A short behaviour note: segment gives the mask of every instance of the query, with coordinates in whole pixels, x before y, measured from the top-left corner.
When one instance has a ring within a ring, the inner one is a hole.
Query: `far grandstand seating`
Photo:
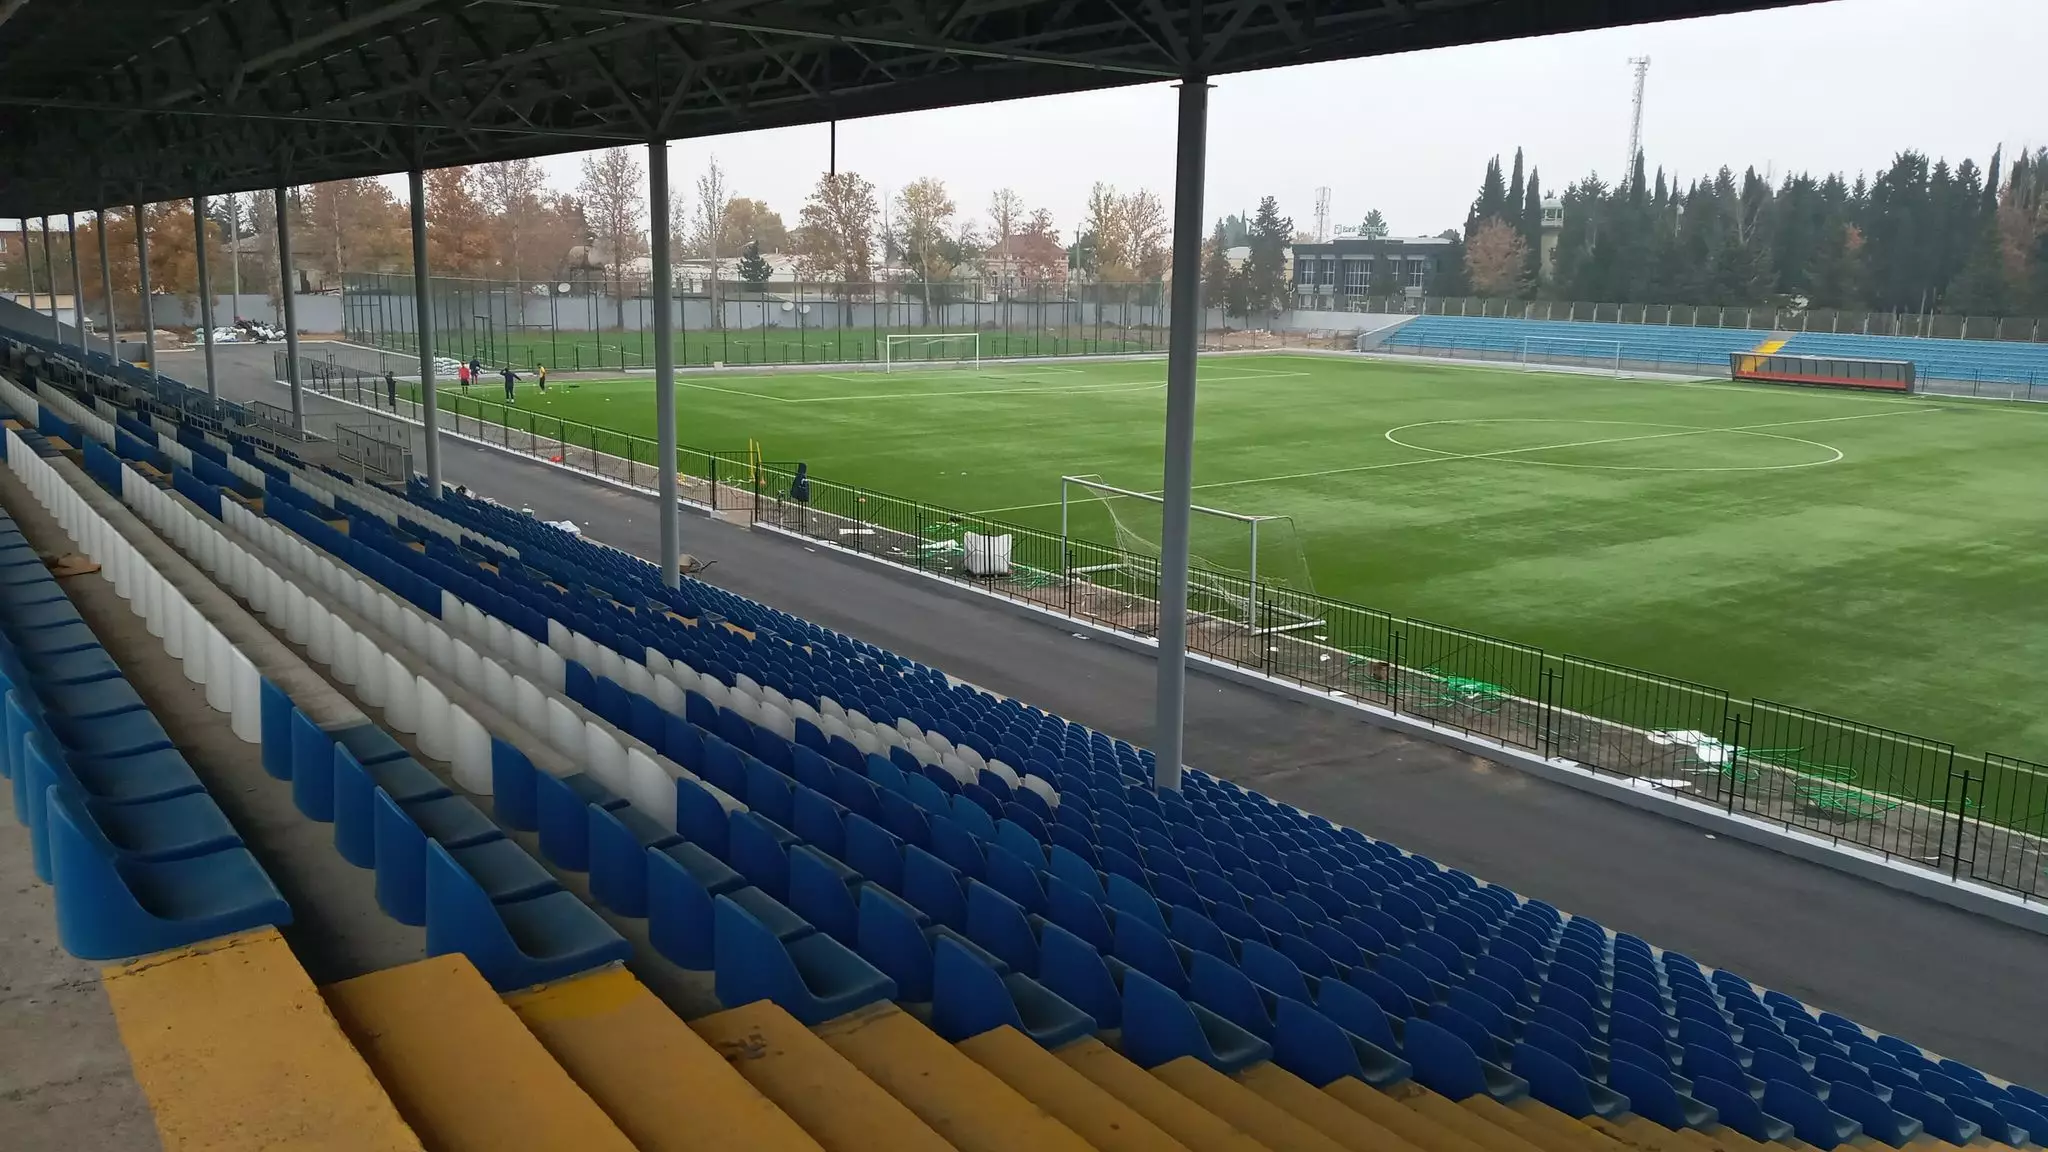
[[[1917,375],[1924,379],[2048,386],[2048,344],[1948,339],[1914,338],[1817,333],[1796,334],[1781,351],[1788,354],[1914,361]]]
[[[1443,316],[1422,316],[1402,326],[1385,342],[1389,349],[1418,348],[1483,352],[1493,359],[1515,359],[1527,349],[1532,362],[1576,356],[1604,364],[1613,362],[1618,343],[1623,362],[1671,364],[1675,369],[1698,367],[1726,372],[1729,353],[1751,351],[1770,337],[1769,331]]]
[[[18,414],[89,440],[84,471],[16,460],[49,492],[98,480],[383,717],[383,725],[314,723],[298,700],[266,695],[263,754],[311,819],[332,821],[343,858],[375,870],[380,905],[425,929],[430,960],[340,984],[329,996],[344,1027],[414,1126],[548,1147],[489,1067],[436,1094],[421,1071],[488,1047],[542,1096],[563,1086],[589,1092],[545,1122],[587,1124],[582,1146],[686,1147],[673,1128],[709,1124],[751,1146],[1031,1148],[1392,1149],[1398,1152],[1674,1152],[1695,1145],[1746,1152],[1756,1143],[2037,1143],[2048,1134],[2048,1098],[1664,949],[1191,769],[1179,793],[1153,790],[1151,752],[697,580],[667,590],[653,565],[469,495],[370,486],[230,429],[197,427],[160,408],[82,401],[45,384],[32,396],[0,386]],[[645,927],[654,953],[682,970],[711,971],[724,1010],[684,1027],[616,963],[625,941],[522,846],[532,842],[557,873],[586,873],[594,902]],[[679,1092],[683,1063],[704,1075],[705,1041],[731,1053],[748,1092]],[[77,517],[90,547],[117,550],[111,528]],[[385,728],[414,735],[426,763],[395,748]]]
[[[1526,351],[1532,363],[1573,357],[1597,364],[1612,363],[1618,343],[1623,363],[1643,366],[1666,365],[1717,374],[1727,371],[1729,354],[1756,350],[1774,335],[1763,330],[1423,315],[1403,325],[1383,344],[1387,349],[1463,352],[1497,360],[1519,359]],[[1790,334],[1778,350],[1786,354],[1914,361],[1920,379],[2048,386],[2048,344],[1815,333]]]

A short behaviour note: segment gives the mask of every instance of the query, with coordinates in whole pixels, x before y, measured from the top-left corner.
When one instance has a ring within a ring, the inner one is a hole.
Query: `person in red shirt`
[[[469,367],[467,363],[461,363],[458,368],[458,378],[460,386],[466,391],[471,381]]]

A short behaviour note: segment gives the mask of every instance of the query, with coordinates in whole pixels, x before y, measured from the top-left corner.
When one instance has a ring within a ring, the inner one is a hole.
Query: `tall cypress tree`
[[[1502,218],[1506,219],[1508,213],[1519,211],[1524,199],[1524,155],[1522,149],[1518,147],[1514,158],[1511,177],[1504,200]]]
[[[1505,205],[1505,192],[1499,159],[1496,155],[1489,160],[1479,195],[1472,207],[1467,219],[1465,233],[1468,241],[1483,221],[1503,217]]]

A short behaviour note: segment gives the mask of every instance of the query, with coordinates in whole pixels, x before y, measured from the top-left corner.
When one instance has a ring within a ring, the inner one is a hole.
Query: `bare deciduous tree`
[[[622,272],[628,261],[647,252],[647,237],[643,226],[647,184],[644,169],[628,148],[612,148],[583,158],[578,193],[588,225],[598,246],[604,248],[618,326],[624,328]]]
[[[823,173],[801,210],[798,232],[793,238],[799,271],[807,278],[830,281],[842,284],[842,302],[850,309],[846,286],[865,284],[872,278],[873,249],[879,208],[874,185],[854,172]]]
[[[1482,222],[1467,241],[1465,257],[1468,274],[1475,293],[1485,296],[1508,296],[1518,292],[1526,261],[1526,244],[1518,229],[1495,217]]]

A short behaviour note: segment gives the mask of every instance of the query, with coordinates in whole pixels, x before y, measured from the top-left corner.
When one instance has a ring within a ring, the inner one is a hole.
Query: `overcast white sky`
[[[1252,207],[1269,193],[1302,229],[1311,226],[1317,187],[1331,187],[1334,223],[1353,223],[1377,206],[1398,235],[1429,234],[1461,224],[1488,156],[1523,146],[1552,189],[1593,169],[1612,180],[1626,156],[1631,55],[1651,56],[1644,131],[1648,163],[1690,178],[1722,165],[1856,172],[1876,170],[1903,147],[1983,163],[1994,147],[2048,144],[2039,50],[2048,40],[2048,0],[1838,0],[1794,8],[1220,77],[1212,91],[1205,219]],[[1053,212],[1065,238],[1071,240],[1092,181],[1154,189],[1170,203],[1176,95],[1168,84],[845,122],[839,126],[839,163],[890,192],[923,175],[943,178],[963,212],[982,217],[991,192],[1006,185]],[[673,191],[694,197],[694,179],[712,154],[727,172],[733,193],[765,199],[790,224],[827,160],[827,128],[818,126],[674,142],[670,147]],[[579,161],[572,155],[543,160],[555,184],[574,187]]]
[[[1685,176],[1709,174],[1720,165],[1873,172],[1907,146],[1955,160],[2048,141],[2039,51],[2048,41],[2048,3],[2043,0],[1837,0],[1787,9],[1218,77],[1212,91],[1205,218],[1252,207],[1267,193],[1304,229],[1311,225],[1317,187],[1330,187],[1334,223],[1355,223],[1371,207],[1382,209],[1396,234],[1428,234],[1461,224],[1488,156],[1522,146],[1552,187],[1593,170],[1612,180],[1626,155],[1632,55],[1652,57],[1644,118],[1647,162]],[[839,126],[839,163],[890,191],[925,174],[945,179],[962,211],[982,216],[992,190],[1011,185],[1033,206],[1048,206],[1070,240],[1092,181],[1152,188],[1171,201],[1176,94],[1170,85],[1150,86],[845,122]],[[827,163],[827,128],[820,126],[675,142],[671,146],[672,189],[690,195],[707,156],[715,154],[736,194],[763,198],[793,225],[805,194]],[[578,161],[561,156],[545,162],[557,183],[574,185]]]

